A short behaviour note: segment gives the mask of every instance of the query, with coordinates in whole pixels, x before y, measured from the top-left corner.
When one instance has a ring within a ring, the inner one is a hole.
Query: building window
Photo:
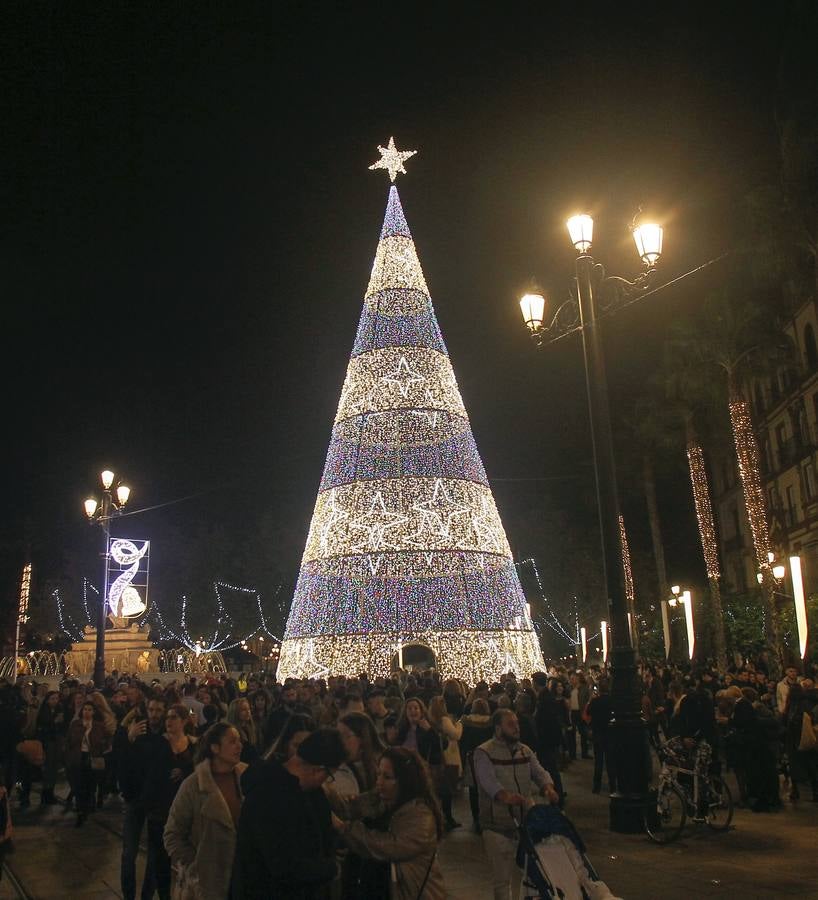
[[[793,525],[797,520],[797,509],[795,495],[795,487],[789,484],[786,489],[786,496],[787,506],[786,513],[787,525]]]
[[[804,474],[804,484],[807,502],[812,501],[816,496],[816,474],[814,464],[810,462],[805,465],[803,472]]]
[[[779,466],[782,468],[786,467],[789,462],[789,458],[785,422],[776,426],[775,431],[776,439],[778,450]]]
[[[818,346],[816,346],[816,340],[814,330],[812,324],[806,324],[803,334],[804,338],[804,345],[807,364],[809,371],[814,371],[818,370]]]
[[[735,537],[740,537],[740,521],[737,506],[733,505],[730,509],[730,513],[732,518],[733,526],[733,532]]]
[[[754,397],[755,411],[758,418],[762,417],[765,411],[763,389],[761,384],[758,380],[754,386]]]

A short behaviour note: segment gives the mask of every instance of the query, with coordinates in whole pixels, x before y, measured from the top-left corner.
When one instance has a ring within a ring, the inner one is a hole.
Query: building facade
[[[818,306],[812,299],[795,312],[784,329],[790,339],[793,350],[791,361],[765,376],[754,378],[746,388],[759,449],[762,479],[766,496],[771,545],[778,560],[795,553],[801,555],[806,594],[818,592]],[[742,593],[755,586],[757,569],[735,454],[725,453],[714,458],[712,476],[714,499],[725,586],[730,590]]]

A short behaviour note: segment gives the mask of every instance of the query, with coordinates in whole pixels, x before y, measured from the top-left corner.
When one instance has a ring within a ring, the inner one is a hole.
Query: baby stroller
[[[618,900],[598,877],[585,853],[585,845],[570,820],[556,806],[534,805],[518,825],[520,837],[516,861],[524,872],[518,900],[610,900]]]

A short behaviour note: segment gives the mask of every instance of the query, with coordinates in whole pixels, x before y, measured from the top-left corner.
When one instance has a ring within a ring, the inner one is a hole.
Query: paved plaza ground
[[[700,826],[689,827],[680,841],[664,848],[653,844],[643,835],[614,835],[607,830],[608,802],[606,796],[590,794],[591,761],[576,761],[563,774],[568,796],[567,811],[587,843],[589,858],[616,895],[627,900],[670,900],[719,897],[746,900],[757,898],[818,898],[818,805],[806,800],[796,804],[786,803],[781,813],[757,814],[738,808],[730,832],[718,835]],[[113,799],[81,829],[74,828],[74,817],[60,806],[15,813],[15,850],[6,863],[23,892],[16,890],[5,872],[0,887],[0,900],[23,897],[74,900],[98,900],[121,897],[119,886],[120,815],[117,801]],[[440,857],[450,895],[458,900],[491,900],[490,876],[480,838],[468,828],[470,819],[464,796],[457,804],[457,815],[464,827],[450,834],[441,844]]]

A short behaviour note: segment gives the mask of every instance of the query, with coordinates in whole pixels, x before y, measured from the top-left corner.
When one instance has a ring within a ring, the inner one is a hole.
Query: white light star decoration
[[[404,162],[416,154],[418,151],[398,151],[394,141],[394,137],[390,137],[388,147],[378,146],[378,151],[382,157],[368,168],[371,170],[383,169],[388,172],[391,183],[395,181],[397,174],[407,174],[404,166]]]
[[[319,538],[321,550],[325,552],[329,549],[330,543],[330,538],[336,525],[349,518],[349,514],[341,508],[337,501],[336,494],[334,488],[330,493],[329,515],[327,517],[320,530],[320,536]]]
[[[440,538],[451,538],[453,521],[459,516],[469,515],[470,509],[452,499],[441,479],[435,479],[431,498],[422,502],[414,503],[413,510],[420,515],[419,525],[415,536],[419,541],[427,531]]]
[[[375,551],[387,549],[396,549],[398,544],[386,540],[385,536],[388,531],[398,528],[408,521],[406,517],[388,510],[381,492],[377,491],[373,497],[367,512],[350,523],[350,531],[359,530],[365,532],[365,541],[353,545],[355,550],[359,552]]]
[[[422,383],[425,379],[423,375],[411,369],[405,355],[401,357],[396,370],[381,377],[381,383],[395,385],[404,399],[408,397],[408,392],[413,385]]]

